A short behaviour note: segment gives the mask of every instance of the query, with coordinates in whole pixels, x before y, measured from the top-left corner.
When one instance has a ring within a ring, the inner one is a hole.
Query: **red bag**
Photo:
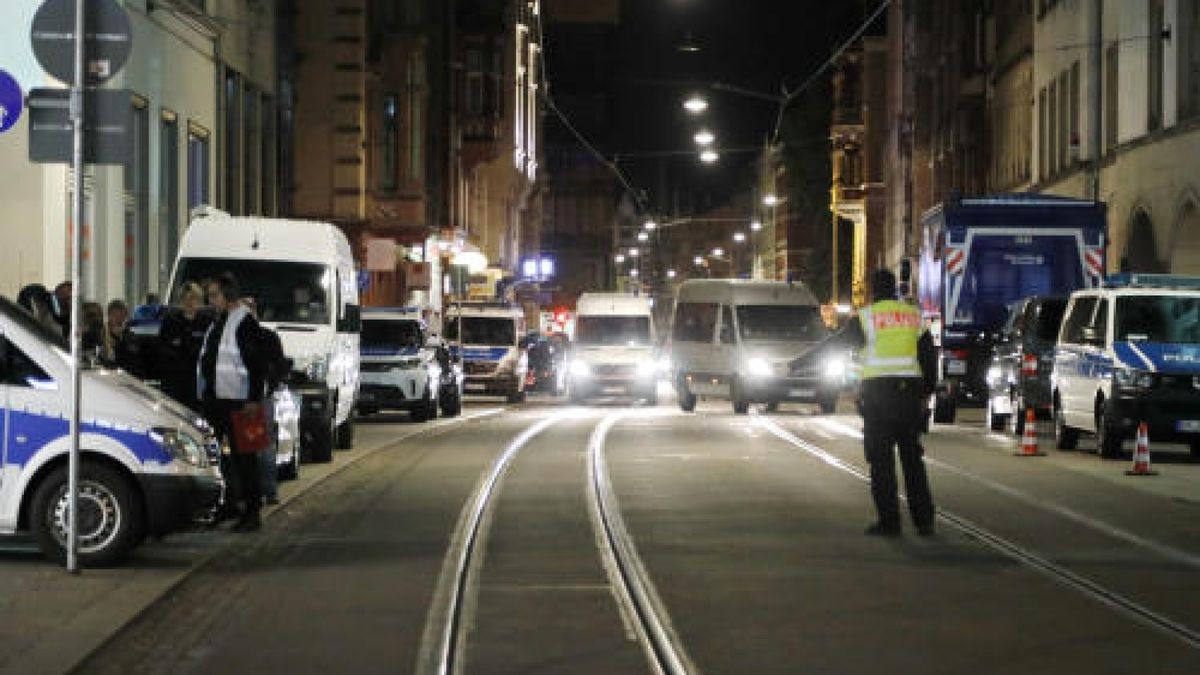
[[[255,412],[248,412],[240,410],[231,411],[232,443],[233,451],[240,454],[254,454],[267,449],[271,444],[270,431],[267,421],[264,408],[260,405]]]

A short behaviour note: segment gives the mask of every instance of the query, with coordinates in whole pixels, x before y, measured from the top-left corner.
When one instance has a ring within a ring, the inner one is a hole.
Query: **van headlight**
[[[174,458],[199,468],[206,468],[209,463],[208,455],[201,443],[187,434],[171,428],[158,427],[151,430],[150,437],[170,454]]]
[[[1000,383],[1002,376],[1001,368],[997,365],[993,365],[989,367],[986,376],[986,381],[989,386],[995,387]]]
[[[1114,368],[1113,375],[1114,382],[1118,388],[1127,389],[1148,389],[1154,386],[1155,380],[1153,373],[1127,368]]]
[[[768,377],[773,373],[770,365],[765,359],[758,357],[754,357],[747,360],[746,365],[746,371],[748,375],[755,377]]]
[[[644,359],[638,361],[636,364],[636,373],[639,378],[649,378],[656,377],[659,371],[658,363],[652,359]]]
[[[825,379],[830,380],[842,380],[846,374],[846,361],[844,356],[839,355],[829,357],[824,361],[823,374]]]
[[[585,361],[579,360],[573,360],[569,365],[569,371],[572,376],[580,378],[591,377],[591,368]]]

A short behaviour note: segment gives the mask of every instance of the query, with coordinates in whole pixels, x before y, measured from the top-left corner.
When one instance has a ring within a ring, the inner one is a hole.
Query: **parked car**
[[[1096,435],[1099,454],[1106,459],[1120,455],[1123,441],[1132,438],[1141,422],[1147,424],[1149,440],[1190,444],[1191,453],[1200,457],[1200,277],[1129,274],[1110,277],[1102,288],[1072,293],[1060,330],[1051,379],[1057,448],[1074,449],[1081,431]]]
[[[364,311],[362,317],[360,390],[358,396],[358,415],[365,416],[383,410],[407,410],[415,421],[421,422],[437,418],[440,409],[449,415],[457,415],[461,407],[461,397],[456,387],[443,385],[442,372],[445,359],[439,360],[438,349],[446,350],[439,339],[431,337],[418,307],[403,308],[371,308]],[[453,398],[446,400],[441,398],[444,391]]]
[[[1068,299],[1060,296],[1033,296],[1014,304],[1008,319],[997,337],[990,366],[986,377],[988,385],[987,424],[992,431],[1003,431],[1006,427],[1016,435],[1023,434],[1027,408],[1032,408],[1039,419],[1050,419],[1052,412],[1052,393],[1050,380],[1057,338]]]

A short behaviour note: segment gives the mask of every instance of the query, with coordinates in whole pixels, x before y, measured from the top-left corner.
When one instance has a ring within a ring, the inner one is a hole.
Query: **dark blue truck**
[[[922,242],[918,275],[918,300],[940,349],[938,390],[935,399],[934,422],[953,423],[958,404],[983,406],[988,394],[986,375],[995,341],[1013,303],[1033,295],[1066,295],[1075,290],[1099,286],[1105,272],[1106,208],[1104,203],[1033,193],[1021,193],[949,200],[928,210],[922,218]]]

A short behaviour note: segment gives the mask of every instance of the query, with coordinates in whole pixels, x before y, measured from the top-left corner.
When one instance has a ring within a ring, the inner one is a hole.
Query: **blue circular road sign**
[[[23,111],[24,99],[19,83],[6,71],[0,69],[0,133],[7,131],[17,123]]]

